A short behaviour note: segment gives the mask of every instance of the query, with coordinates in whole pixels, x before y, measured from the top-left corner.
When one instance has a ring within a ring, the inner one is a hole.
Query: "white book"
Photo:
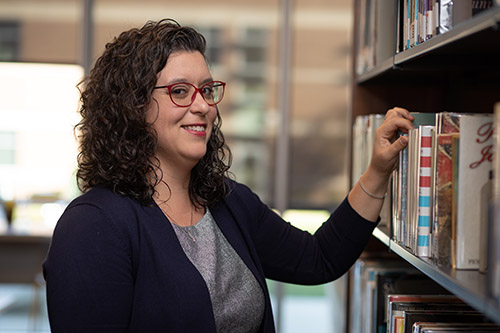
[[[366,163],[365,161],[366,157],[366,145],[367,133],[368,115],[360,115],[356,117],[353,127],[353,136],[352,159],[352,176],[351,181],[353,185],[357,182],[361,175],[364,171]]]
[[[463,115],[460,121],[460,131],[458,165],[456,222],[455,231],[455,269],[478,269],[480,258],[480,229],[481,221],[487,219],[488,211],[482,208],[482,203],[490,200],[488,196],[491,191],[491,181],[490,177],[493,164],[493,114],[476,114],[474,115]]]

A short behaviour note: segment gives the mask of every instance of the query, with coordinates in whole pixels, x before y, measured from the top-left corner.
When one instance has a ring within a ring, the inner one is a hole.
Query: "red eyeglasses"
[[[190,83],[184,82],[176,83],[169,85],[153,87],[156,89],[161,89],[166,88],[172,102],[179,107],[187,107],[193,104],[196,97],[196,93],[199,92],[208,105],[213,106],[217,104],[223,99],[226,83],[221,81],[212,81],[203,85],[199,88]]]

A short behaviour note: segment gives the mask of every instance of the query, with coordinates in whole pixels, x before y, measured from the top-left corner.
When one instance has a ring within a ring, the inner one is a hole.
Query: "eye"
[[[212,98],[214,94],[214,89],[212,85],[207,85],[202,88],[202,92],[205,97],[209,97]]]
[[[176,85],[175,85],[170,88],[170,94],[174,97],[179,97],[181,98],[187,96],[189,93],[190,88],[186,85],[180,84]]]

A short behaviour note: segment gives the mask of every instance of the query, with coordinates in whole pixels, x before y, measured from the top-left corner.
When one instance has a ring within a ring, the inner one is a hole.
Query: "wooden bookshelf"
[[[444,111],[492,113],[496,102],[500,101],[500,5],[490,8],[457,25],[451,30],[405,51],[396,53],[396,39],[398,35],[397,20],[387,17],[378,18],[378,22],[392,25],[392,32],[377,38],[388,38],[392,42],[394,52],[385,59],[377,59],[374,67],[360,74],[357,65],[360,6],[361,0],[355,0],[354,9],[352,79],[351,129],[356,116],[374,113],[384,113],[395,105],[417,112],[439,112]],[[378,227],[372,235],[384,246],[449,291],[459,297],[484,314],[493,321],[500,324],[500,306],[490,298],[488,290],[488,276],[477,271],[458,270],[436,267],[431,261],[417,257],[391,239],[389,231]],[[399,1],[393,0],[392,4],[398,9]],[[386,40],[383,45],[391,45]]]

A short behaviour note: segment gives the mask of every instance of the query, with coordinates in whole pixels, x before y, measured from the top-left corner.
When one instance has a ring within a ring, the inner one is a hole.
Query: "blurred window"
[[[18,60],[19,56],[20,34],[20,23],[13,21],[2,21],[0,16],[0,61],[14,61]]]
[[[15,132],[4,131],[4,132],[0,131],[0,165],[15,165]]]

